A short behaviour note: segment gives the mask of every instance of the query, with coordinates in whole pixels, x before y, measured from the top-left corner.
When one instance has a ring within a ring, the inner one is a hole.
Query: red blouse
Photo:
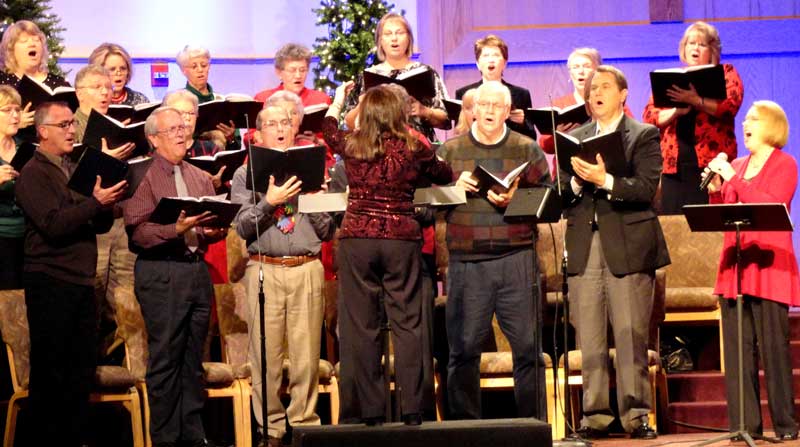
[[[743,268],[741,293],[794,306],[800,305],[800,282],[797,263],[792,244],[792,232],[745,232],[740,232]],[[747,180],[743,178],[751,156],[738,158],[731,163],[737,173],[731,180],[724,183],[719,193],[710,195],[711,203],[784,203],[789,209],[797,185],[798,173],[796,160],[790,155],[779,149],[775,149],[757,176]],[[724,243],[720,258],[720,264],[714,293],[727,298],[736,298],[736,286],[735,232],[725,232]]]
[[[741,106],[743,98],[743,83],[735,68],[729,64],[723,64],[726,82],[727,98],[719,103],[717,110],[713,116],[698,110],[695,121],[695,148],[699,167],[704,167],[721,152],[725,152],[732,161],[737,155],[737,146],[734,128],[734,119]],[[673,120],[665,127],[660,128],[663,165],[663,174],[675,174],[677,170],[678,149],[677,132],[677,120]],[[643,113],[643,121],[657,126],[659,112],[665,109],[654,107],[652,93]]]
[[[431,148],[423,144],[415,151],[410,151],[405,142],[393,137],[385,136],[383,142],[385,153],[372,160],[359,160],[345,155],[346,138],[347,134],[339,129],[337,119],[328,116],[323,122],[322,130],[326,141],[334,152],[344,157],[346,173],[349,185],[349,195],[347,208],[340,230],[339,238],[374,238],[404,240],[420,240],[422,236],[419,223],[414,218],[413,195],[420,177],[425,177],[435,184],[446,184],[452,181],[452,171],[448,164],[438,159]]]

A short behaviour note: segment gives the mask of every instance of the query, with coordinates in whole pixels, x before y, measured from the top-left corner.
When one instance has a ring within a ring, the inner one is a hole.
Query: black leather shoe
[[[404,414],[402,418],[405,425],[412,426],[417,426],[421,425],[422,421],[422,417],[420,413],[412,413],[408,414]]]
[[[798,438],[798,432],[793,432],[795,433],[790,433],[778,434],[776,437],[782,441],[786,441],[797,440]]]
[[[571,435],[570,434],[570,438],[584,439],[586,440],[606,438],[608,437],[608,430],[603,430],[597,429],[587,426],[582,426]]]
[[[374,426],[379,426],[383,425],[384,421],[384,417],[380,416],[378,417],[368,417],[363,419],[364,424],[371,427]]]
[[[656,439],[658,436],[657,432],[652,428],[645,422],[633,430],[630,435],[632,439]]]

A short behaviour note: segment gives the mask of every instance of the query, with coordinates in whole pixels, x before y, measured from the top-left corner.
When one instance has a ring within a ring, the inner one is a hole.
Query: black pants
[[[762,423],[758,372],[759,354],[765,373],[769,408],[774,431],[779,434],[795,433],[799,430],[794,415],[792,372],[789,345],[788,305],[750,296],[745,296],[743,304],[742,332],[743,338],[743,361],[745,429],[752,433],[762,433]],[[723,329],[726,389],[728,404],[729,425],[732,430],[738,430],[739,426],[737,322],[736,300],[720,299]]]
[[[204,342],[207,334],[211,299],[213,292],[210,276],[205,263],[201,260],[186,262],[149,260],[138,258],[134,270],[136,296],[140,304],[147,331],[149,356],[146,377],[151,416],[150,432],[153,443],[160,443],[198,440],[205,438],[202,417],[205,395],[203,380],[202,355]]]
[[[0,268],[0,290],[23,289],[23,273],[24,247],[24,237],[14,238],[10,238],[0,237]]]
[[[382,381],[379,298],[383,294],[385,308],[391,325],[395,359],[395,378],[400,391],[402,414],[418,413],[422,410],[423,377],[421,311],[420,242],[410,241],[366,239],[341,239],[339,247],[339,299],[341,373],[343,383],[351,383],[355,391],[361,418],[378,418],[384,415],[385,394]]]
[[[81,444],[81,434],[86,432],[88,424],[88,399],[94,377],[96,362],[96,311],[93,286],[78,285],[60,280],[43,273],[25,273],[24,277],[25,297],[31,342],[30,353],[30,389],[29,400],[33,424],[32,445],[53,445],[76,446]]]

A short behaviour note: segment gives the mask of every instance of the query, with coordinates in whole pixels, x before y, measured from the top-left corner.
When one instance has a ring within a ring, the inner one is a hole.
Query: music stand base
[[[576,437],[575,438],[567,437],[560,440],[552,442],[553,447],[591,447],[592,445],[591,441],[581,439]]]
[[[733,440],[744,440],[747,445],[751,447],[755,447],[754,439],[764,440],[773,443],[782,443],[779,439],[768,437],[767,436],[751,434],[746,431],[738,431],[734,432],[730,432],[726,434],[712,438],[697,444],[692,445],[691,447],[699,447],[708,445],[728,439]]]

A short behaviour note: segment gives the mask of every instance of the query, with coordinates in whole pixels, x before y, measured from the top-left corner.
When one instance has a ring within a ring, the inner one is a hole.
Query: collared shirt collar
[[[481,143],[489,146],[494,145],[500,143],[506,136],[509,131],[508,127],[504,121],[503,124],[503,131],[498,138],[494,141],[487,143]],[[481,141],[478,137],[477,126],[477,122],[473,122],[471,128],[472,137],[477,141]]]
[[[601,135],[610,133],[615,131],[618,127],[621,121],[625,115],[624,110],[621,110],[618,117],[611,122],[608,128],[602,128],[598,120],[597,123],[596,135]]]
[[[204,94],[200,92],[200,91],[196,89],[187,81],[186,84],[185,89],[197,96],[201,103],[207,102],[211,101],[215,99],[215,95],[212,87],[210,83],[207,82],[208,94]]]
[[[174,171],[173,167],[177,164],[174,164],[157,152],[153,151],[152,155],[153,161],[153,166],[161,170],[163,174],[173,175]],[[177,166],[181,166],[183,162],[178,162]]]

